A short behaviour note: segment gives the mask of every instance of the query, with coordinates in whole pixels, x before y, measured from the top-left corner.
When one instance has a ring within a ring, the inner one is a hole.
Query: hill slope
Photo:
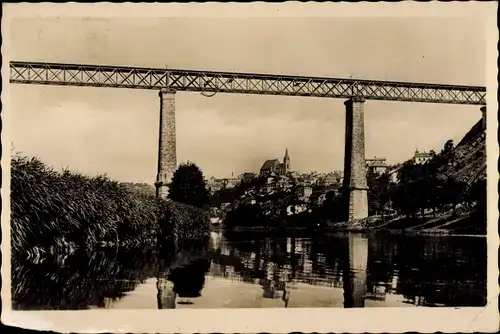
[[[440,167],[440,173],[448,178],[452,178],[456,181],[466,183],[471,183],[486,179],[486,151],[485,144],[486,134],[481,120],[475,124],[453,150],[452,158],[445,165]]]
[[[447,142],[442,152],[436,156],[426,165],[429,169],[424,171],[424,176],[416,181],[411,181],[401,185],[404,190],[393,196],[405,196],[407,190],[410,195],[403,203],[415,201],[421,210],[432,208],[432,212],[423,213],[410,219],[403,214],[386,222],[382,222],[376,217],[371,217],[359,225],[367,230],[374,229],[394,230],[419,233],[474,234],[484,235],[486,230],[486,134],[481,119],[467,132],[459,143],[454,147]],[[409,164],[406,172],[412,172],[416,168]],[[437,171],[437,180],[432,180],[433,171]],[[419,186],[417,182],[423,182]],[[426,175],[431,175],[428,179]]]
[[[465,190],[463,190],[462,199],[467,201],[467,197],[476,203],[472,206],[463,206],[457,210],[455,217],[452,213],[454,211],[443,212],[441,216],[414,228],[423,232],[432,232],[486,234],[486,228],[486,133],[481,120],[471,128],[453,150],[449,160],[438,168],[440,176],[465,185]]]

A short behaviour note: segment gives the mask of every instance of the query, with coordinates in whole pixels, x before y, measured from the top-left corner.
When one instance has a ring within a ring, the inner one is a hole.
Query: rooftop
[[[381,160],[367,161],[367,166],[370,167],[390,167],[385,163],[385,159],[383,160]]]
[[[278,159],[269,159],[271,160],[266,160],[263,165],[262,164],[261,170],[266,169],[270,169],[270,168],[278,166],[280,163]]]
[[[420,152],[417,148],[415,151],[414,157],[431,157],[432,155],[432,153],[430,152],[424,152],[426,151]]]
[[[432,157],[432,154],[429,152],[417,152],[419,151],[415,152],[414,158],[415,157]]]
[[[396,166],[395,166],[392,168],[391,169],[389,172],[389,174],[391,174],[396,172],[400,170],[403,166],[403,164],[401,164]]]

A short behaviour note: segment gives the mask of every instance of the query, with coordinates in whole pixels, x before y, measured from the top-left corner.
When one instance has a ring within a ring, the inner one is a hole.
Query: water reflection
[[[157,251],[99,252],[80,254],[62,260],[58,258],[48,259],[36,265],[20,259],[13,259],[13,309],[149,308],[168,309],[177,308],[303,307],[329,307],[468,306],[480,306],[485,304],[486,250],[486,238],[438,237],[404,237],[349,234],[304,238],[289,237],[277,238],[244,238],[237,235],[224,236],[222,232],[214,232],[206,243],[181,247],[174,253],[169,246]]]
[[[84,309],[94,307],[107,307],[115,301],[125,296],[126,292],[134,290],[137,286],[156,273],[157,261],[151,262],[154,254],[147,252],[126,251],[120,252],[102,250],[90,254],[82,252],[66,257],[49,257],[40,263],[34,264],[23,258],[12,259],[12,289],[13,309],[62,309]]]
[[[181,299],[176,303],[185,304],[193,304],[189,299],[192,298],[200,297],[205,283],[205,276],[210,267],[210,262],[208,259],[198,258],[183,266],[170,268],[166,271],[162,273],[159,273],[157,281],[158,299],[158,309],[169,308],[175,308],[177,296]]]
[[[348,262],[347,260],[343,272],[344,296],[344,307],[348,308],[355,307],[365,307],[365,302],[367,279],[368,251],[368,239],[365,237],[358,234],[348,235]]]

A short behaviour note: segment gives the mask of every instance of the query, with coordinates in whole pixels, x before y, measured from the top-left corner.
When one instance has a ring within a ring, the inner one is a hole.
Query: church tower
[[[286,149],[285,154],[283,161],[283,174],[285,174],[291,171],[291,161],[288,153],[288,149]]]

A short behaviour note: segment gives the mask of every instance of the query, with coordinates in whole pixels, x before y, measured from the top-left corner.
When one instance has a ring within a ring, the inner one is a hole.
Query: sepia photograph
[[[366,4],[363,17],[350,14],[358,5],[338,7],[340,12],[326,15],[319,5],[305,16],[307,3],[251,11],[216,3],[190,5],[191,11],[178,5],[138,6],[101,5],[7,5],[2,26],[3,45],[2,138],[2,202],[2,280],[3,322],[14,326],[76,332],[123,331],[205,332],[377,331],[371,327],[360,327],[359,321],[387,323],[379,331],[446,331],[448,313],[450,329],[498,331],[497,202],[497,144],[496,47],[495,17],[487,14],[497,5],[435,7],[442,15],[425,14],[423,3],[391,16]],[[300,320],[311,324],[292,328]],[[424,14],[410,16],[420,7]]]

